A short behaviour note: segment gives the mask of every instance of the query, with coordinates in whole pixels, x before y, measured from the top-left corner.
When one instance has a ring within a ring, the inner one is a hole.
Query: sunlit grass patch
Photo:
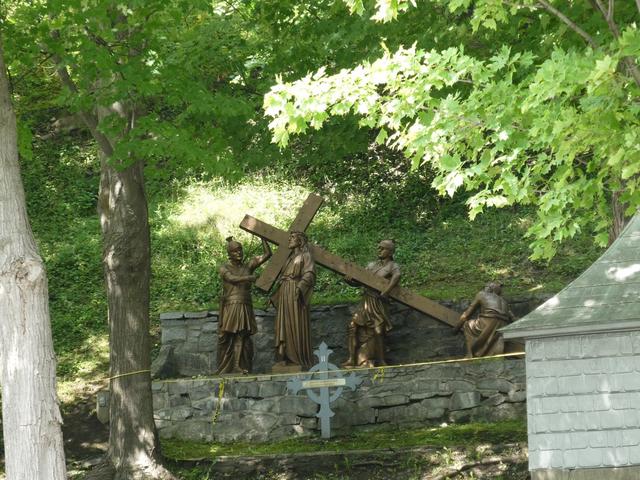
[[[66,364],[74,365],[73,375],[69,375],[58,380],[58,392],[60,400],[63,404],[71,402],[75,399],[94,394],[98,386],[106,385],[104,379],[108,378],[109,349],[108,334],[90,334],[79,348],[72,352],[63,352],[61,360]]]

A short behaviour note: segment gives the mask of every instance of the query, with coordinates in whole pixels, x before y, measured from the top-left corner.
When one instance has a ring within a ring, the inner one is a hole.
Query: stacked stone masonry
[[[581,468],[620,467],[640,464],[640,412],[637,405],[640,400],[640,331],[615,333],[584,335],[528,340],[526,346],[528,396],[529,454],[530,469],[552,468],[575,469]]]
[[[214,374],[216,367],[218,311],[203,312],[170,312],[161,314],[162,344],[160,354],[154,363],[153,370],[155,377],[163,378]],[[462,334],[428,316],[399,304],[393,303],[390,310],[393,327],[386,340],[387,353],[386,358],[389,364],[405,364],[445,358],[460,357],[464,355],[464,339]],[[312,343],[315,349],[323,340],[334,351],[333,362],[337,363],[346,360],[347,330],[355,305],[313,306],[311,315]],[[255,310],[259,333],[253,336],[254,348],[254,373],[269,373],[274,360],[274,325],[275,311]],[[513,299],[509,304],[517,317],[524,315],[541,303],[544,298]],[[467,307],[469,303],[442,302],[448,307],[461,312]]]
[[[333,433],[347,432],[379,426],[394,427],[416,426],[449,422],[491,421],[524,417],[526,408],[524,360],[520,359],[478,359],[478,360],[384,369],[356,370],[365,380],[355,391],[346,390],[331,406],[335,413],[331,421]],[[158,380],[153,383],[153,398],[156,423],[161,437],[200,441],[270,441],[300,436],[319,435],[319,423],[316,417],[319,407],[302,392],[292,395],[287,392],[286,383],[292,376],[259,375],[250,377]],[[223,394],[220,400],[220,383],[224,381]],[[300,374],[307,380],[311,374]]]

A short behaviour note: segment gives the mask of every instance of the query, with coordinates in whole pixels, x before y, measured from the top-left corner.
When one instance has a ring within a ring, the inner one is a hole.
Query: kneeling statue
[[[463,329],[468,358],[502,354],[504,350],[504,341],[502,337],[497,331],[513,321],[514,317],[505,299],[501,296],[503,284],[495,282],[490,282],[476,295],[474,300],[461,316],[460,321],[456,328],[458,330]],[[479,309],[478,318],[470,319],[471,315]]]

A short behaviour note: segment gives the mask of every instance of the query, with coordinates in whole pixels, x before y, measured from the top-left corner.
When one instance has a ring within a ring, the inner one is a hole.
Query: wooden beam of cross
[[[324,267],[344,276],[348,276],[366,286],[380,291],[384,290],[387,284],[387,280],[377,276],[364,268],[352,262],[347,261],[315,245],[309,243],[310,250],[315,261]],[[424,313],[454,328],[458,323],[461,314],[438,303],[397,285],[388,295],[392,298],[414,309]],[[288,254],[284,256],[285,262],[289,252],[288,245],[289,232],[272,226],[247,214],[239,225],[243,230],[263,238],[272,243],[279,245],[278,251],[284,250]],[[283,268],[279,266],[278,273]]]
[[[282,243],[267,239],[274,243],[278,243],[279,246],[255,283],[257,287],[264,291],[269,291],[272,287],[281,271],[284,267],[290,252],[288,248],[288,233],[294,231],[300,231],[304,232],[321,206],[324,200],[322,197],[311,193],[305,201],[291,225],[287,234],[287,239]]]

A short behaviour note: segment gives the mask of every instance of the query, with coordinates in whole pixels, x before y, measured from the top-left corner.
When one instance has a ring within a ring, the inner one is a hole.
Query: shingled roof
[[[553,336],[586,333],[607,332],[631,329],[640,329],[640,210],[631,220],[620,236],[595,263],[579,277],[560,292],[528,315],[501,330],[506,339]]]

